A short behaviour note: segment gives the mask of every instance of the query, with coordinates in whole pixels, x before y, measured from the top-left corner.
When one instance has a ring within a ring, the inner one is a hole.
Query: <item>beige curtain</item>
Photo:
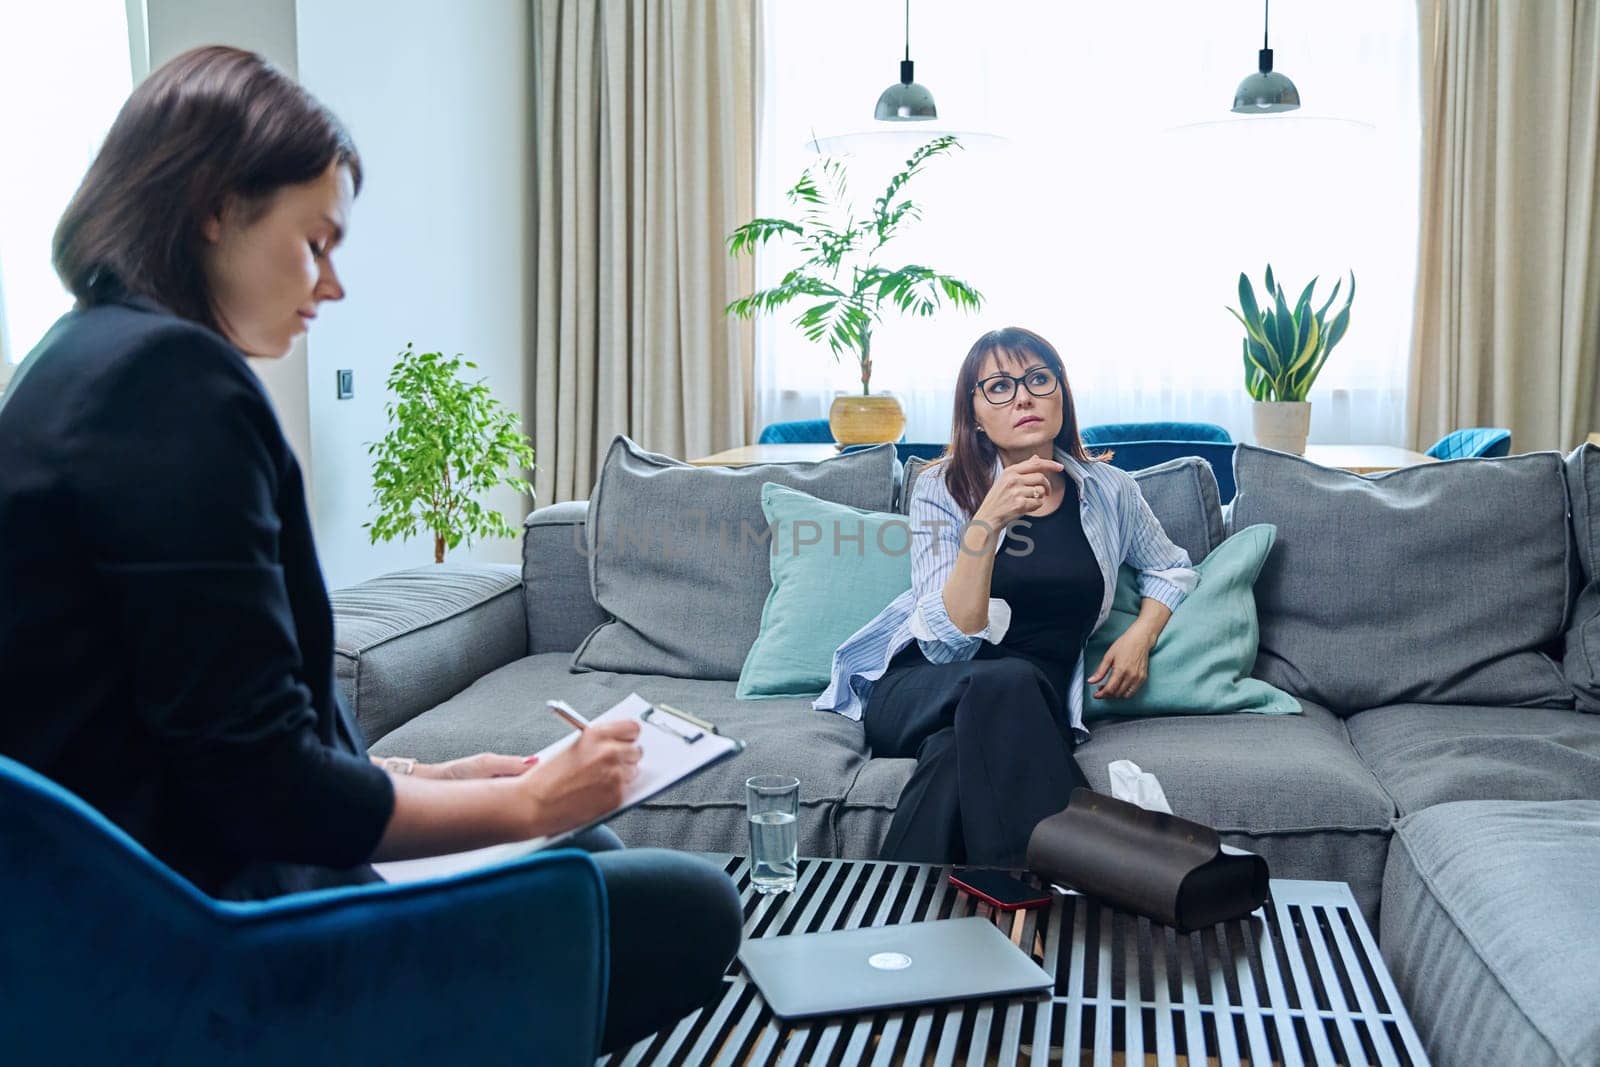
[[[1515,451],[1572,447],[1600,427],[1600,135],[1600,0],[1420,0],[1424,139],[1421,245],[1409,397],[1412,444],[1422,448],[1457,426],[1494,425],[1511,428]]]
[[[751,0],[533,0],[534,151],[536,163],[534,372],[531,387],[538,504],[589,496],[604,449],[615,434],[624,432],[652,450],[689,459],[746,442],[753,418],[753,333],[749,325],[723,318],[723,307],[753,285],[749,260],[735,262],[726,255],[725,236],[754,213],[756,15]]]
[[[3,277],[0,277],[0,391],[3,391],[11,375],[10,362],[10,344],[8,334],[5,295],[3,284]]]

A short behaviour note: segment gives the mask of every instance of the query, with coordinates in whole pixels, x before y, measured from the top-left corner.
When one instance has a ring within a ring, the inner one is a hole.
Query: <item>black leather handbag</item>
[[[1048,881],[1069,886],[1119,909],[1142,915],[1184,933],[1251,913],[1267,899],[1269,868],[1260,855],[1222,844],[1216,829],[1174,815],[1154,811],[1080,787],[1073,791],[1067,808],[1039,822],[1030,838],[1026,856],[1030,869]]]

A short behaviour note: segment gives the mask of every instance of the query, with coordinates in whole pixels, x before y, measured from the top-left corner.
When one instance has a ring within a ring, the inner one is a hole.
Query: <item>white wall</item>
[[[432,562],[432,536],[373,546],[361,524],[371,518],[370,463],[365,446],[386,433],[384,381],[396,354],[410,340],[421,350],[459,351],[476,362],[498,400],[525,412],[525,358],[530,330],[528,250],[532,183],[528,5],[520,0],[479,0],[466,4],[441,4],[434,0],[299,0],[296,9],[299,78],[348,125],[362,158],[366,182],[353,207],[349,237],[333,259],[349,294],[343,304],[324,306],[309,338],[310,417],[316,534],[330,588],[346,585],[392,569]],[[504,539],[450,557],[509,562],[519,558],[519,541]],[[510,490],[499,490],[486,501],[519,527],[527,503]],[[335,400],[335,369],[355,369],[355,398]]]
[[[130,0],[129,15],[136,79],[190,48],[207,44],[226,44],[259,52],[293,76],[297,69],[295,0]],[[307,346],[303,337],[288,355],[279,360],[250,360],[269,392],[286,435],[308,477],[312,468],[310,413],[307,377]],[[148,48],[148,67],[138,53],[142,32]],[[144,25],[138,26],[141,5]]]

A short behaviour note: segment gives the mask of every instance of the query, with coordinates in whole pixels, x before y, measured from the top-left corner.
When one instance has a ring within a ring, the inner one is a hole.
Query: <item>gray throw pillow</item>
[[[1211,464],[1200,458],[1191,456],[1177,458],[1132,473],[1140,491],[1169,538],[1188,553],[1192,563],[1199,564],[1225,537],[1219,490]]]
[[[1560,455],[1552,452],[1427,464],[1366,478],[1282,453],[1240,444],[1234,460],[1238,494],[1233,502],[1233,526],[1274,523],[1279,538],[1255,585],[1261,634],[1255,675],[1297,696],[1345,713],[1404,702],[1501,706],[1572,706],[1573,696],[1560,667],[1541,650],[1552,648],[1564,632],[1571,582],[1566,484]]]
[[[909,515],[909,506],[917,479],[926,468],[937,461],[914,456],[905,460],[902,484],[900,490],[897,510],[900,514]]]
[[[1600,447],[1587,443],[1572,452],[1566,462],[1572,530],[1581,567],[1583,587],[1577,598],[1566,634],[1564,661],[1565,674],[1573,690],[1577,707],[1583,711],[1600,713]]]
[[[612,442],[591,497],[587,525],[590,581],[594,600],[611,618],[590,633],[573,655],[573,671],[611,671],[690,678],[736,680],[760,626],[763,605],[771,589],[770,566],[771,536],[761,504],[762,484],[772,481],[826,501],[874,511],[890,511],[894,502],[896,454],[888,443],[816,462],[764,464],[740,468],[698,467],[643,450],[622,435]],[[845,551],[852,551],[851,530],[840,530]]]

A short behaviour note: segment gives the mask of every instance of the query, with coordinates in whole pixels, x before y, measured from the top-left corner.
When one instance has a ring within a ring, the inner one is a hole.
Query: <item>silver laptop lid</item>
[[[973,917],[850,930],[746,940],[738,956],[774,1014],[788,1018],[866,1011],[944,1001],[990,997],[1046,990],[1054,979],[1013,944],[989,920]]]

